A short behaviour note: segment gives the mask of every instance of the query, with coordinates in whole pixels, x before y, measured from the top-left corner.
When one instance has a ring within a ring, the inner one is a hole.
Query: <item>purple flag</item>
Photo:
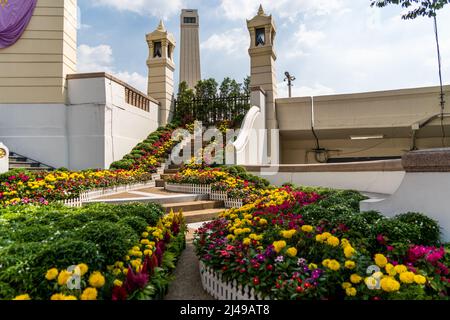
[[[8,47],[14,44],[21,36],[30,22],[37,0],[0,0],[0,49]]]

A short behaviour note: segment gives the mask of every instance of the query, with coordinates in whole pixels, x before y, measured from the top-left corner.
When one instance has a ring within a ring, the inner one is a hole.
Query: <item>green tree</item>
[[[250,95],[250,88],[251,78],[252,77],[248,76],[244,79],[243,88],[243,94],[246,95]]]
[[[200,80],[195,87],[195,94],[197,98],[207,99],[211,99],[215,97],[217,95],[218,91],[218,84],[216,80],[212,78],[208,78],[210,79]]]
[[[242,84],[239,83],[235,80],[228,77],[226,77],[222,82],[219,88],[221,98],[222,97],[232,97],[239,96],[241,93]]]

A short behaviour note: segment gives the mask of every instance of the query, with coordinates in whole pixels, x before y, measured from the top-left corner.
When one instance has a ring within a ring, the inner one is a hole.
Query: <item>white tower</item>
[[[184,81],[187,83],[190,88],[194,88],[201,79],[200,53],[199,36],[199,18],[197,10],[187,9],[183,9],[181,15],[181,34],[180,69],[180,83]]]

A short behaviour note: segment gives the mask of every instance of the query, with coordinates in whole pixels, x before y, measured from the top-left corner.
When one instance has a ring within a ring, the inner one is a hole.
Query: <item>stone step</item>
[[[226,210],[225,208],[217,208],[213,209],[208,209],[192,211],[184,212],[183,213],[184,216],[187,224],[202,222],[204,222],[212,220],[218,217],[220,213]]]
[[[178,173],[180,169],[165,169],[163,174],[174,174]]]
[[[156,181],[155,179],[155,186],[157,187],[164,188],[165,186],[165,181],[161,179],[157,179]]]
[[[198,211],[200,210],[215,209],[224,207],[224,202],[222,201],[190,201],[192,202],[174,203],[169,203],[163,204],[163,206],[168,214],[172,209],[175,212],[179,212],[181,209],[183,212]]]

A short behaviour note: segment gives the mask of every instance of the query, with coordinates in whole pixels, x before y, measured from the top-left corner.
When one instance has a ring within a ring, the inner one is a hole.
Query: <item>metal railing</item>
[[[241,96],[229,97],[223,97],[219,96],[212,98],[195,98],[189,101],[184,101],[179,99],[175,100],[175,119],[182,120],[187,119],[200,121],[207,126],[215,124],[222,121],[228,121],[240,123],[244,118],[250,107],[250,97],[246,95],[239,95]]]

